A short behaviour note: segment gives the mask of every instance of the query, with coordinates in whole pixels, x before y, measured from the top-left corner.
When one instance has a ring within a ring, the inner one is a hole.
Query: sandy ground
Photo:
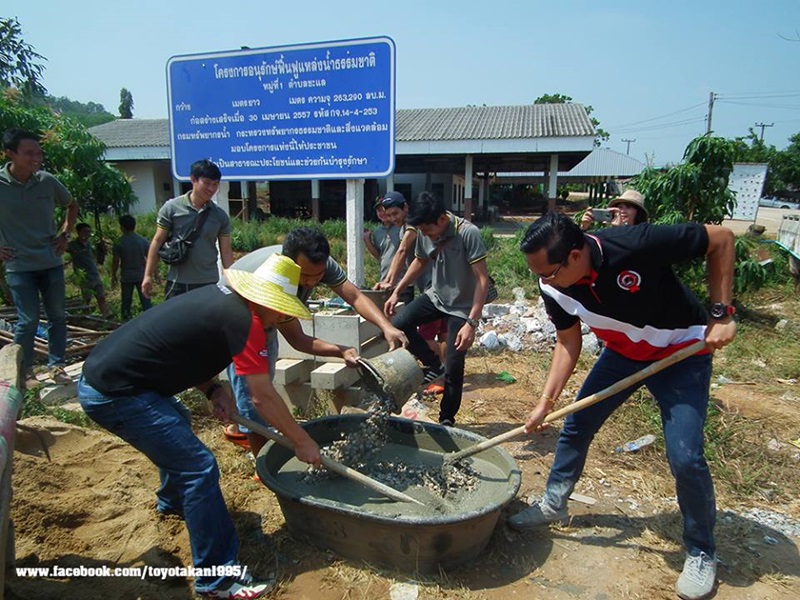
[[[281,583],[275,597],[296,600],[439,598],[499,599],[545,597],[551,599],[674,598],[673,586],[682,565],[680,517],[673,496],[662,492],[670,486],[669,470],[655,446],[636,454],[614,454],[612,448],[622,442],[600,432],[577,492],[596,500],[596,505],[573,503],[571,525],[522,535],[507,528],[504,518],[523,508],[526,496],[540,494],[553,455],[555,432],[504,444],[523,472],[519,497],[506,506],[487,546],[478,559],[439,576],[422,577],[371,568],[362,562],[347,561],[290,534],[273,493],[252,479],[252,465],[242,450],[223,439],[221,425],[208,418],[196,417],[196,431],[219,458],[224,493],[241,538],[241,559],[260,575],[276,575]],[[155,468],[136,451],[109,434],[34,417],[25,422],[41,430],[52,460],[46,459],[39,437],[21,432],[15,454],[12,516],[16,531],[17,567],[52,566],[170,567],[191,565],[187,534],[180,519],[156,516],[154,494],[158,482]],[[800,495],[771,501],[757,496],[749,506],[732,505],[720,496],[717,533],[721,560],[717,598],[762,600],[800,597],[799,539],[743,516],[748,508],[765,508],[800,521]],[[527,393],[536,385],[529,365],[511,353],[468,358],[462,427],[488,437],[520,425],[528,409]],[[24,577],[8,572],[6,598],[173,598],[192,598],[191,582],[181,576],[164,580],[133,577]],[[717,390],[716,401],[732,410],[746,410],[782,439],[800,430],[797,390],[779,397],[765,395],[755,386],[724,386]],[[496,382],[495,373],[508,370],[519,381],[510,385]]]

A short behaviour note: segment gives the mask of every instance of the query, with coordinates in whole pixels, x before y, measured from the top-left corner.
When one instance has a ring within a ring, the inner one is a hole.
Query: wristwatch
[[[468,317],[464,320],[474,329],[477,329],[478,323],[476,320]]]
[[[727,305],[723,303],[718,302],[712,304],[709,311],[712,318],[715,319],[723,319],[736,313],[735,307],[731,305]]]

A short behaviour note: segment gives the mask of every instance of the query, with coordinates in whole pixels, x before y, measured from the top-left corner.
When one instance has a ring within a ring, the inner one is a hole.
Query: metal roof
[[[168,119],[118,119],[118,120],[89,128],[90,133],[105,143],[108,148],[145,147],[170,146]]]
[[[594,136],[595,132],[585,108],[579,104],[532,104],[516,106],[489,106],[434,109],[406,109],[397,111],[396,138],[397,142],[412,141],[474,140],[485,139],[524,139],[546,137],[573,137]]]
[[[646,166],[641,161],[607,148],[598,148],[593,151],[583,160],[565,175],[571,177],[592,177],[599,176],[632,177],[642,172]]]
[[[491,140],[574,137],[593,137],[595,132],[584,107],[579,104],[533,104],[517,106],[490,106],[432,109],[399,109],[396,114],[396,141],[401,142],[432,141]],[[90,132],[111,148],[156,147],[170,145],[168,119],[119,119],[108,123],[90,128]]]

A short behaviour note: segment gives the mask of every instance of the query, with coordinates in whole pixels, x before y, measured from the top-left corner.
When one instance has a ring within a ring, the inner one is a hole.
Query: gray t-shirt
[[[396,253],[399,246],[401,229],[393,224],[388,228],[380,224],[371,234],[371,239],[373,244],[378,251],[380,256],[380,280],[384,279],[390,269],[392,261]]]
[[[450,223],[441,239],[435,242],[423,235],[418,235],[415,255],[423,259],[428,259],[433,263],[431,273],[432,280],[431,285],[426,292],[438,309],[446,313],[466,318],[472,306],[476,282],[471,265],[486,259],[487,251],[477,227],[468,221],[447,212]]]
[[[119,240],[115,243],[112,250],[114,256],[119,258],[120,262],[120,283],[141,283],[144,276],[145,263],[149,247],[149,243],[147,239],[133,232],[123,234]]]
[[[74,270],[84,271],[85,276],[85,285],[89,286],[93,286],[101,282],[95,258],[94,250],[91,243],[83,244],[77,240],[72,240],[68,243],[67,252],[70,254]]]
[[[63,265],[63,258],[53,250],[52,244],[57,234],[57,226],[54,219],[56,207],[67,207],[72,199],[70,193],[55,177],[44,171],[36,172],[24,185],[18,181],[9,173],[9,162],[0,171],[0,245],[14,248],[14,258],[5,262],[6,271],[12,272],[38,271]]]
[[[167,276],[167,280],[185,284],[214,283],[219,279],[217,263],[218,255],[216,243],[220,236],[230,236],[230,220],[225,211],[212,202],[208,202],[200,212],[192,206],[188,194],[167,201],[158,212],[157,226],[170,232],[171,236],[176,235],[186,238],[195,226],[195,219],[206,210],[210,211],[197,237],[193,243],[187,259],[182,264],[170,265]]]

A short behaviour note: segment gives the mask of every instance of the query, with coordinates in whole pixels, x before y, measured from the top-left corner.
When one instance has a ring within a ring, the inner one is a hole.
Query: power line
[[[612,127],[614,129],[622,129],[636,125],[649,122],[658,120],[679,114],[705,105],[705,103],[703,102],[692,106],[682,109],[663,115],[635,122]]]
[[[718,100],[723,103],[730,104],[748,106],[764,107],[771,108],[780,108],[794,110],[800,109],[800,105],[771,104],[767,103],[752,102],[748,102],[728,100]]]
[[[695,123],[704,122],[707,118],[704,116],[698,116],[689,119],[637,128],[612,129],[611,132],[617,135],[625,135],[639,132],[654,131],[679,127]]]

